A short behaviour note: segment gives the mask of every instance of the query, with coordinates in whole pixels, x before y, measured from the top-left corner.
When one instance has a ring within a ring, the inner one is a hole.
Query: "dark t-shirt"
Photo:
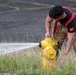
[[[70,11],[64,8],[63,7],[63,11],[67,14],[67,17],[63,20],[58,21],[63,25],[65,26],[66,22],[71,18],[72,14]],[[67,28],[68,32],[73,33],[71,32],[75,32],[76,19],[76,16],[72,21],[72,22],[67,25]]]
[[[63,10],[66,14],[67,15],[65,19],[61,20],[59,20],[60,24],[64,25],[65,27],[66,22],[71,18],[72,14],[68,9],[64,8],[63,9]],[[76,20],[76,15],[75,17],[72,21],[72,22],[67,25],[67,31],[71,33],[74,32],[75,32]],[[49,16],[51,17],[50,14]]]

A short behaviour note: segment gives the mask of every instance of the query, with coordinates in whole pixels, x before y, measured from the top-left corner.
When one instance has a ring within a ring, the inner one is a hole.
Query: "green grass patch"
[[[11,54],[1,55],[0,58],[0,72],[4,72],[17,73],[25,74],[30,75],[30,74],[33,75],[76,75],[76,65],[75,67],[76,61],[74,60],[75,58],[74,57],[70,58],[67,59],[65,63],[60,63],[58,60],[57,63],[55,70],[52,72],[47,72],[46,70],[46,72],[42,70],[41,59],[41,49],[37,47],[36,48],[25,50],[17,52]]]
[[[20,57],[22,56],[16,57],[15,55],[9,56],[11,55],[4,55],[6,56],[1,56],[0,59],[0,72],[9,72],[20,73],[24,73],[29,74],[27,73],[32,74],[33,73],[37,73],[40,68],[41,64],[40,66],[40,58],[36,56],[36,57],[32,56],[30,57],[28,56],[24,57]]]

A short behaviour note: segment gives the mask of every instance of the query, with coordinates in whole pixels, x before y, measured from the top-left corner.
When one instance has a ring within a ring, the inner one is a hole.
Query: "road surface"
[[[76,11],[76,0],[0,0],[0,40],[1,44],[3,42],[16,42],[14,43],[19,42],[39,42],[44,38],[45,30],[45,19],[51,7],[55,5],[62,5],[69,6],[72,10]]]

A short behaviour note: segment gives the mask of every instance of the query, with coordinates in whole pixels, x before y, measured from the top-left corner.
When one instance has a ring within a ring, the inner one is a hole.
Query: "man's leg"
[[[58,48],[56,49],[57,51],[57,55],[59,55],[59,50],[61,50],[62,45],[66,37],[66,28],[61,25],[58,23],[56,31],[56,33],[53,33],[53,36],[54,40],[58,41]]]

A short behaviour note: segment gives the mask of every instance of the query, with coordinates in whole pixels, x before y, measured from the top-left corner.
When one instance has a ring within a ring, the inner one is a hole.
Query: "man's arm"
[[[69,52],[71,47],[74,40],[75,32],[73,33],[68,33],[68,39],[65,52],[66,53],[63,53],[67,55]]]
[[[50,15],[47,15],[45,23],[46,32],[45,37],[47,37],[51,36],[50,31],[51,27],[51,23],[53,19],[50,17],[48,16]]]
[[[66,57],[67,56],[69,52],[71,47],[74,40],[75,32],[73,33],[68,33],[68,39],[65,52],[64,53],[60,59],[63,61],[65,61]]]

